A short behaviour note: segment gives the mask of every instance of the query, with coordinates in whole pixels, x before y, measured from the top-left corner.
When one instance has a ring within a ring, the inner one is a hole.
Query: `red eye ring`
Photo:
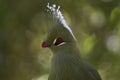
[[[66,41],[63,40],[63,38],[59,37],[57,38],[56,38],[53,44],[57,46],[58,45]]]

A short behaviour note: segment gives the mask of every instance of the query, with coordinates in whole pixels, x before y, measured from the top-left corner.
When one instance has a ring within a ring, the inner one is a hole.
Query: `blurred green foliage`
[[[68,24],[72,29],[78,41],[81,52],[81,54],[85,59],[96,67],[100,73],[103,79],[104,80],[119,80],[120,76],[120,62],[119,64],[120,58],[120,1],[118,0],[66,0],[62,1],[58,0],[8,0],[0,0],[0,80],[32,80],[37,78],[40,77],[40,79],[38,80],[43,80],[42,75],[44,75],[48,74],[49,70],[49,66],[51,55],[51,53],[49,49],[45,49],[45,50],[40,48],[40,44],[44,38],[50,25],[50,21],[48,12],[47,14],[46,6],[48,2],[51,4],[56,4],[61,6],[61,10]]]

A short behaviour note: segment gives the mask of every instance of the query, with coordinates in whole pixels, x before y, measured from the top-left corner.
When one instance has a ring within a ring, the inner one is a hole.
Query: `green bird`
[[[89,64],[81,58],[80,53],[75,36],[74,36],[72,31],[65,21],[64,17],[62,15],[61,11],[58,9],[61,7],[56,8],[56,5],[51,6],[50,7],[48,3],[48,6],[47,6],[52,13],[53,15],[53,23],[50,29],[46,38],[42,44],[41,46],[44,48],[50,48],[53,53],[53,54],[51,62],[50,74],[49,75],[48,80],[101,80],[101,78],[99,74],[96,70],[95,68],[94,68]]]

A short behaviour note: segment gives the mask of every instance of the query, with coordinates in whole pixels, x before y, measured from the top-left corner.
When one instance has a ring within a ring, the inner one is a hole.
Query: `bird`
[[[56,7],[56,6],[54,3],[51,7],[48,3],[47,7],[52,14],[53,18],[53,24],[51,26],[45,39],[42,43],[41,46],[43,48],[49,48],[52,52],[53,53],[51,61],[49,77],[48,76],[48,80],[101,80],[101,76],[100,75],[94,67],[92,66],[81,57],[80,52],[78,45],[77,40],[73,33],[71,29],[67,24],[60,10],[60,6]]]

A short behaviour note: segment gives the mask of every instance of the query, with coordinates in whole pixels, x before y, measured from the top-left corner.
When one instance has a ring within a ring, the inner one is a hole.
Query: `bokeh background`
[[[49,1],[50,5],[54,4],[62,6],[61,7],[60,11],[61,10],[68,24],[71,28],[73,32],[78,40],[78,44],[81,52],[82,57],[94,66],[99,72],[100,73],[103,80],[119,80],[120,78],[120,0],[0,0],[0,80],[47,80],[47,79],[49,72],[49,68],[51,56],[51,51],[48,49],[43,49],[39,46],[44,39],[46,35],[47,31],[50,26],[51,22],[51,20],[47,11],[46,6]]]

